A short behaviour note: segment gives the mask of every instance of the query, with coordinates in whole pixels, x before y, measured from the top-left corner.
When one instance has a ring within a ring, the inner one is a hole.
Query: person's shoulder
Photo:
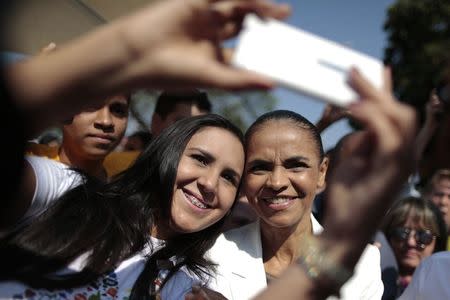
[[[381,277],[380,253],[378,248],[374,245],[368,244],[362,254],[355,267],[353,276],[345,283],[341,290],[341,299],[380,299],[383,293],[383,284]]]
[[[378,257],[379,260],[380,254],[380,249],[372,244],[368,244],[364,250],[364,251],[362,255],[364,256],[368,256],[372,258],[374,257]]]
[[[105,158],[103,165],[107,173],[108,179],[126,170],[132,165],[139,155],[140,151],[115,151],[108,154]]]
[[[254,243],[255,238],[259,238],[259,222],[254,222],[243,226],[232,229],[225,232],[220,235],[216,242],[219,247],[248,248],[248,245]]]
[[[235,228],[220,234],[212,248],[208,251],[210,256],[213,260],[217,260],[223,257],[223,255],[228,257],[230,253],[236,253],[242,249],[246,251],[251,248],[254,243],[253,241],[256,234],[259,233],[259,229],[258,222],[254,222],[241,227]]]
[[[231,229],[223,233],[223,237],[229,240],[233,240],[248,236],[248,234],[254,233],[255,231],[259,229],[259,222],[253,222],[246,225],[239,227]]]
[[[448,284],[448,275],[450,268],[450,252],[445,251],[434,254],[424,259],[415,270],[412,281],[399,299],[403,300],[412,299],[449,299],[450,295],[450,287]]]
[[[380,250],[375,246],[371,244],[368,244],[361,255],[358,262],[355,267],[355,274],[362,275],[366,276],[366,275],[370,276],[381,273]]]
[[[434,254],[427,258],[427,259],[431,260],[436,261],[450,262],[450,251],[442,251]]]
[[[26,146],[26,155],[30,155],[50,158],[48,159],[58,160],[59,147],[40,144],[32,142],[28,142]]]
[[[45,171],[52,172],[56,172],[73,173],[74,171],[70,169],[67,165],[60,162],[44,156],[26,155],[25,158],[27,162],[31,165],[35,172],[41,172],[45,170]]]
[[[428,257],[422,260],[420,264],[417,268],[415,274],[417,273],[418,275],[427,277],[431,276],[436,275],[442,272],[447,274],[450,269],[450,251],[443,251],[435,253]]]
[[[433,268],[438,268],[440,269],[445,268],[446,270],[450,270],[450,251],[442,251],[440,252],[434,253],[434,254],[424,259],[421,263],[425,268],[430,266],[433,265]]]

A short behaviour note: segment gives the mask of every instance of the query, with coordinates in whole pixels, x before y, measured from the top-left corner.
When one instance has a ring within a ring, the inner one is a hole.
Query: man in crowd
[[[169,92],[165,91],[160,94],[157,100],[150,127],[150,131],[152,138],[160,134],[163,130],[177,121],[185,118],[195,116],[207,114],[211,112],[211,104],[205,92],[202,92],[196,89],[186,90],[176,92]],[[105,165],[110,172],[112,176],[121,172],[128,168],[135,160],[141,151],[123,151],[121,152],[113,152],[108,155],[105,160]]]
[[[440,169],[435,172],[429,182],[426,188],[424,195],[427,199],[431,201],[437,206],[438,206],[442,214],[444,220],[447,226],[447,230],[450,231],[450,169]],[[447,245],[447,250],[450,250],[450,236]]]

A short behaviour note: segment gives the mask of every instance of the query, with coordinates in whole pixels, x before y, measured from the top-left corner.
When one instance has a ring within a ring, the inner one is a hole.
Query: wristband
[[[316,238],[312,237],[303,238],[300,248],[300,256],[296,262],[305,272],[309,278],[332,289],[333,294],[339,296],[339,291],[346,281],[352,277],[353,272],[342,266],[332,259],[327,251]]]

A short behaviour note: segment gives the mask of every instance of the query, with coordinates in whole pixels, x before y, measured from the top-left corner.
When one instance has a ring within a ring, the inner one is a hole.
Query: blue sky
[[[386,14],[386,9],[395,1],[391,0],[343,0],[339,1],[333,0],[296,0],[282,1],[278,0],[277,2],[289,3],[293,9],[293,13],[286,22],[295,26],[332,40],[377,58],[382,59],[384,49],[386,42],[386,37],[382,29]],[[303,115],[314,123],[319,119],[325,104],[321,102],[300,94],[281,88],[277,88],[273,92],[278,100],[277,109],[287,109],[295,111]],[[350,131],[346,121],[341,121],[328,128],[322,135],[325,150],[332,147],[342,136]]]

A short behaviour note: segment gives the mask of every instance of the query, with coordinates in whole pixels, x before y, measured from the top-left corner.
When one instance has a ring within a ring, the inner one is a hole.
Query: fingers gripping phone
[[[383,63],[376,59],[339,44],[272,19],[261,19],[255,15],[248,15],[244,21],[243,29],[238,38],[238,42],[231,62],[236,66],[260,73],[273,79],[284,86],[338,106],[346,106],[358,98],[354,91],[347,85],[347,76],[351,67],[356,67],[377,88],[382,88],[382,81]]]

